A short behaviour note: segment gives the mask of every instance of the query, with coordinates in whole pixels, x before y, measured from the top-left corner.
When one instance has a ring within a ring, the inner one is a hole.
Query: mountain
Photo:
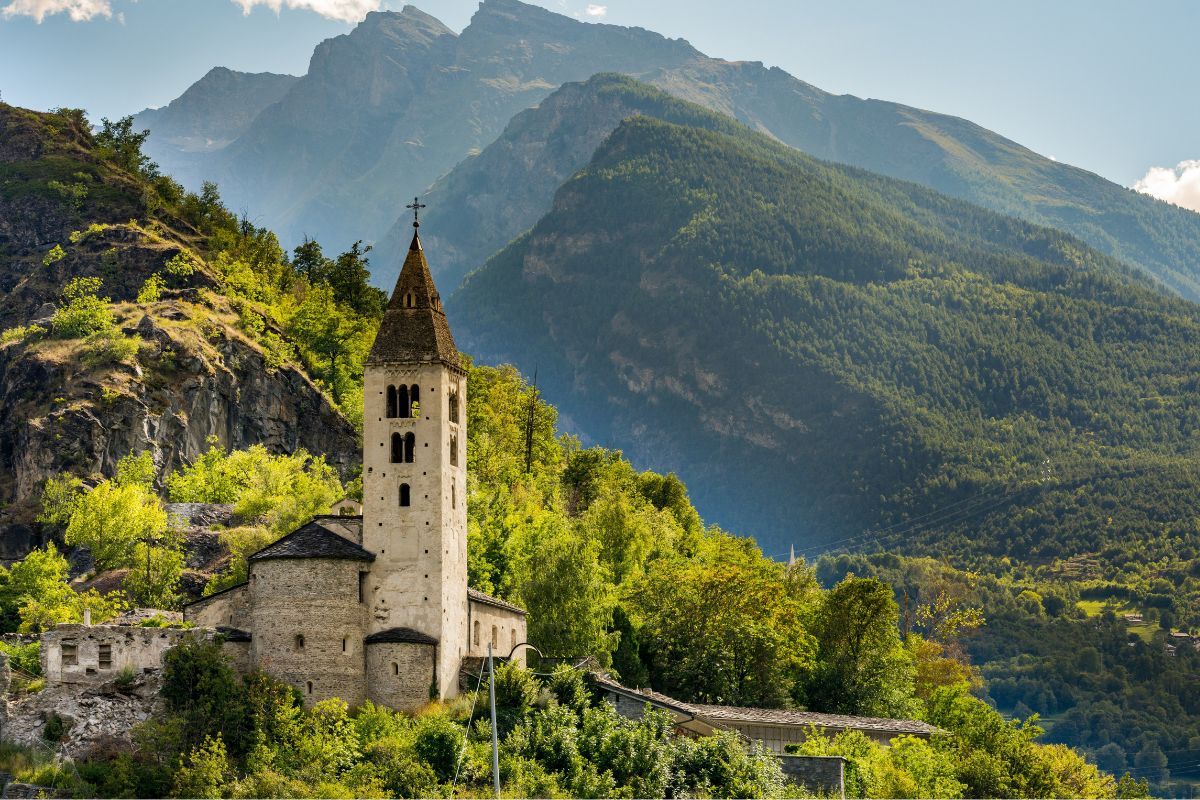
[[[709,58],[685,43],[639,29],[581,22],[516,0],[485,0],[461,36],[410,5],[398,13],[372,13],[350,34],[325,41],[316,48],[308,71],[276,105],[267,105],[236,142],[204,153],[170,153],[152,137],[150,151],[167,170],[195,189],[202,178],[217,180],[235,209],[252,209],[291,244],[308,235],[343,248],[357,239],[383,240],[374,258],[376,265],[396,263],[396,233],[384,237],[409,198],[497,139],[515,114],[542,101],[563,83],[584,80],[601,71],[620,72],[650,82],[675,96],[715,110],[815,156],[914,181],[1000,212],[1068,231],[1100,250],[1141,268],[1185,296],[1200,299],[1200,215],[1139,194],[1086,171],[1048,159],[969,121],[898,104],[827,93],[774,67]],[[491,220],[480,237],[444,242],[462,253],[492,252],[536,220],[536,214],[512,230],[518,215],[481,201],[469,212]],[[613,126],[606,116],[584,136],[585,119],[570,123],[582,142],[598,141]],[[562,178],[586,163],[591,151],[575,145],[574,166]],[[451,208],[464,207],[462,193],[442,195]],[[462,273],[481,265],[482,257],[453,268]],[[216,138],[200,124],[194,139]],[[392,276],[382,269],[376,284],[387,285]],[[526,138],[526,156],[535,157]],[[548,193],[538,213],[549,207]]]
[[[101,145],[83,117],[69,112],[43,114],[0,104],[0,329],[0,558],[20,558],[36,540],[32,519],[44,479],[63,471],[83,476],[112,475],[117,460],[131,452],[151,451],[160,477],[207,450],[210,436],[228,448],[264,444],[271,452],[291,452],[301,446],[346,470],[359,458],[356,431],[299,364],[264,347],[277,333],[252,304],[223,294],[224,275],[205,256],[227,263],[252,256],[235,248],[267,247],[274,238],[234,234],[238,221],[205,198],[186,198],[168,178],[153,180],[139,172],[123,139]],[[62,292],[74,279],[100,279],[99,291],[83,292],[80,303],[65,304]],[[71,325],[96,332],[61,333],[59,312],[73,312]],[[157,297],[139,296],[155,275],[162,285]]]
[[[746,128],[732,134],[714,117],[706,130],[639,117],[621,123],[584,168],[559,187],[549,213],[466,280],[454,298],[459,343],[486,360],[510,360],[530,373],[536,365],[545,393],[583,433],[622,448],[639,463],[686,479],[705,518],[755,536],[770,551],[843,542],[918,550],[925,541],[971,560],[1006,557],[1041,565],[1132,539],[1160,558],[1174,552],[1163,518],[1189,519],[1196,483],[1183,452],[1194,443],[1200,421],[1191,410],[1200,341],[1200,310],[1163,294],[1118,262],[1068,235],[1005,217],[912,184],[813,159]],[[1105,512],[1121,526],[1094,525]],[[892,526],[885,535],[861,536],[879,526]],[[1015,503],[1029,518],[1013,517]]]
[[[151,129],[155,134],[145,147],[146,154],[160,163],[170,164],[172,174],[177,179],[198,187],[201,179],[195,174],[196,154],[221,149],[239,137],[263,109],[279,101],[298,79],[294,76],[271,73],[245,73],[221,67],[215,67],[164,108],[143,109],[134,116],[135,127],[139,130]]]
[[[278,103],[265,109],[233,144],[205,157],[202,176],[216,179],[233,208],[253,208],[290,242],[309,235],[340,246],[361,238],[376,239],[395,220],[405,201],[471,153],[491,142],[515,113],[533,104],[564,82],[584,79],[597,72],[618,69],[644,72],[695,57],[693,48],[648,32],[606,25],[588,25],[512,0],[487,0],[460,36],[412,5],[397,13],[371,13],[349,34],[322,42],[315,50],[308,71]],[[162,166],[174,172],[176,164],[167,159]]]
[[[1050,160],[965,120],[888,103],[827,94],[778,70],[751,64],[702,59],[695,64],[644,77],[666,92],[725,114],[819,158],[846,163],[925,185],[994,210],[1073,233],[1094,247],[1145,270],[1184,296],[1199,299],[1196,265],[1200,265],[1200,215],[1134,192],[1086,171]],[[435,231],[447,256],[442,282],[455,282],[534,223],[549,208],[554,187],[587,163],[596,144],[625,116],[636,113],[659,117],[666,100],[610,76],[597,76],[603,79],[580,86],[565,85],[536,107],[517,115],[495,142],[457,167],[426,191],[428,229]],[[376,248],[378,264],[392,264],[402,255],[407,218],[401,217]],[[386,283],[395,276],[381,270],[379,280]]]

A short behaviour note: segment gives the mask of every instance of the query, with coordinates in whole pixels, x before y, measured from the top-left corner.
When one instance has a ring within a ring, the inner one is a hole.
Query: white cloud
[[[368,12],[381,10],[381,0],[233,0],[242,7],[244,13],[248,15],[254,6],[263,5],[279,14],[283,7],[297,9],[309,10],[328,18],[353,23],[361,21]]]
[[[1136,182],[1133,188],[1138,191],[1200,213],[1200,160],[1186,160],[1173,167],[1151,167],[1142,179]]]
[[[585,10],[585,14],[589,17],[596,18],[602,18],[606,16],[608,9],[606,5],[588,4]]]
[[[39,25],[46,16],[66,13],[72,21],[80,22],[89,20],[97,16],[112,17],[112,10],[109,0],[14,0],[4,7],[0,11],[4,18],[10,18],[16,16],[31,16]]]

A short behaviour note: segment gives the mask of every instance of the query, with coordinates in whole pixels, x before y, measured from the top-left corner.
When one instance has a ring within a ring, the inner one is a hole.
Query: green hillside
[[[485,358],[512,358],[525,369],[536,365],[549,394],[581,431],[626,449],[641,464],[677,471],[690,485],[706,518],[756,536],[769,551],[845,540],[875,526],[894,526],[870,540],[887,547],[916,549],[928,541],[974,561],[997,555],[1046,566],[1065,556],[1096,552],[1110,574],[1133,552],[1164,557],[1195,536],[1190,514],[1197,488],[1187,460],[1200,421],[1194,406],[1200,315],[1192,304],[1163,296],[1112,260],[1067,235],[1007,218],[907,183],[813,160],[755,133],[721,134],[644,119],[627,120],[600,148],[590,164],[558,190],[551,213],[467,280],[457,296],[460,340]]]

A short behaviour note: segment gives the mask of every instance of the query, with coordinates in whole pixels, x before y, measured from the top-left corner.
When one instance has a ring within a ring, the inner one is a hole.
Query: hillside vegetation
[[[623,123],[584,170],[562,185],[550,214],[466,281],[454,301],[463,311],[459,337],[482,356],[538,367],[547,390],[583,432],[626,449],[640,461],[684,474],[709,518],[756,536],[772,552],[844,540],[874,526],[893,526],[887,534],[859,538],[890,549],[929,548],[979,564],[1000,556],[1037,566],[1093,552],[1107,576],[1124,567],[1128,551],[1155,558],[1186,557],[1195,540],[1187,503],[1194,480],[1188,466],[1198,421],[1193,405],[1199,321],[1195,307],[1142,285],[1116,262],[1062,233],[1021,223],[905,183],[818,162],[747,131],[733,136],[640,118]],[[953,507],[964,513],[925,516]]]

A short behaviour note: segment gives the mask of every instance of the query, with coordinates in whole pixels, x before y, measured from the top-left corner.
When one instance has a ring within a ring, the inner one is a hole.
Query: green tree
[[[158,166],[142,152],[142,148],[149,135],[148,130],[138,132],[133,129],[134,122],[132,116],[126,116],[114,122],[102,117],[100,130],[95,134],[95,140],[102,153],[125,169],[147,179],[158,178]]]
[[[810,708],[827,712],[869,716],[902,717],[917,714],[918,706],[913,699],[914,667],[911,654],[901,645],[898,626],[899,610],[890,587],[877,580],[850,576],[823,595],[812,624],[812,632],[817,642],[817,653],[798,693]]]
[[[82,338],[111,331],[115,326],[115,317],[110,305],[111,299],[106,297],[102,298],[97,296],[102,284],[101,279],[94,277],[78,277],[72,279],[60,293],[60,307],[53,316],[51,322],[53,332],[56,337],[69,339]]]

